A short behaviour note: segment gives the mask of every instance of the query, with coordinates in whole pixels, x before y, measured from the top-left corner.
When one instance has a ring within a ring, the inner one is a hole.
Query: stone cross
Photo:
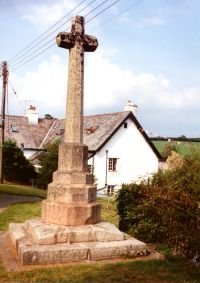
[[[69,65],[67,112],[67,121],[65,125],[65,140],[59,147],[58,170],[53,173],[53,180],[48,186],[48,192],[47,199],[42,202],[42,212],[41,219],[32,219],[23,224],[19,223],[15,224],[11,223],[9,229],[9,237],[23,265],[34,264],[62,263],[80,261],[92,261],[142,255],[146,255],[146,245],[133,238],[127,237],[113,225],[107,222],[101,221],[100,206],[96,201],[96,187],[87,166],[88,150],[87,146],[83,144],[83,75],[84,51],[94,51],[98,45],[96,38],[84,34],[84,19],[78,15],[73,20],[71,33],[60,33],[57,38],[57,42],[60,47],[69,49],[70,54]],[[0,243],[7,242],[7,238],[5,237],[0,239]],[[4,250],[0,244],[1,251],[5,251]]]
[[[83,104],[84,82],[84,52],[95,51],[98,45],[97,38],[84,34],[84,18],[80,16],[75,16],[72,21],[72,27],[70,33],[63,32],[59,33],[56,39],[58,46],[69,50],[68,86],[65,128],[65,133],[64,142],[60,144],[59,148],[58,165],[58,170],[53,173],[53,181],[48,186],[48,192],[47,199],[42,202],[42,221],[45,223],[50,223],[59,225],[70,226],[93,224],[100,222],[100,206],[96,201],[96,187],[93,183],[93,178],[91,174],[88,170],[88,146],[83,144]]]
[[[90,52],[95,51],[98,45],[98,41],[95,37],[84,34],[84,18],[81,16],[75,16],[72,20],[72,25],[70,33],[64,32],[59,33],[56,39],[58,46],[69,50],[69,58],[68,79],[67,102],[67,110],[66,108],[67,118],[65,124],[65,135],[64,142],[70,142],[83,143],[83,104],[84,82],[84,52]]]

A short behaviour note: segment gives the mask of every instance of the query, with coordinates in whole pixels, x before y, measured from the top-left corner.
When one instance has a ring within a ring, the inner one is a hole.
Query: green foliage
[[[9,181],[22,183],[27,184],[31,184],[32,180],[36,178],[36,173],[33,166],[32,165],[25,157],[22,151],[18,146],[17,148],[16,142],[11,140],[7,140],[4,144],[3,151],[3,178]]]
[[[120,191],[117,198],[117,207],[119,215],[119,227],[124,231],[129,232],[142,240],[147,242],[162,243],[166,244],[176,252],[181,253],[186,256],[190,256],[195,255],[197,251],[200,252],[200,155],[194,154],[191,156],[187,156],[182,166],[168,171],[160,171],[149,180],[143,181],[139,184],[124,185]]]
[[[39,171],[37,182],[37,186],[38,186],[43,189],[47,189],[47,185],[52,181],[52,176],[53,172],[57,170],[58,166],[58,152],[59,142],[57,139],[54,143],[50,144],[48,144],[45,148],[45,153],[42,154],[39,159],[40,161],[41,168]]]
[[[172,153],[173,152],[177,152],[177,148],[175,144],[170,142],[169,142],[167,143],[166,143],[161,154],[164,159],[167,159]]]

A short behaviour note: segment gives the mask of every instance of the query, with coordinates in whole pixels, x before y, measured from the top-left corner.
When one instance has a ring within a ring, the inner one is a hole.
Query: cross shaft
[[[98,42],[96,38],[92,36],[86,35],[84,31],[84,18],[81,16],[75,16],[72,20],[72,25],[70,33],[64,32],[59,33],[56,39],[58,46],[69,50],[68,82],[67,97],[67,101],[65,127],[65,133],[64,142],[83,143],[83,109],[84,87],[84,52],[91,52],[95,51],[98,45]]]

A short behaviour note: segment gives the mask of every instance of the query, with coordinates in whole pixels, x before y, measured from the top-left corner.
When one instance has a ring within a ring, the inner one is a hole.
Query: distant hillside
[[[151,137],[150,139],[153,141],[169,141],[167,140],[175,141],[190,142],[200,142],[200,137],[188,138],[184,136],[176,137],[163,137],[157,136],[159,137]]]

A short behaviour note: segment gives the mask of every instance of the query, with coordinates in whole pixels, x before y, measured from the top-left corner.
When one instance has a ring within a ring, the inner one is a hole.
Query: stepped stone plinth
[[[54,172],[53,177],[53,182],[48,185],[48,193],[47,200],[43,201],[42,206],[42,222],[50,224],[67,225],[71,226],[76,225],[94,224],[100,222],[100,205],[96,203],[96,186],[93,185],[93,176],[88,171],[87,161],[88,149],[86,145],[69,142],[60,145],[59,150],[58,171]]]
[[[67,104],[67,114],[65,122],[65,134],[64,143],[59,146],[58,169],[53,175],[53,181],[48,186],[48,192],[47,199],[42,202],[42,214],[41,219],[36,219],[30,220],[22,224],[10,224],[9,229],[9,238],[17,253],[20,261],[23,265],[33,264],[60,263],[78,261],[92,261],[124,257],[141,256],[146,254],[146,245],[139,241],[126,235],[118,230],[115,226],[109,223],[101,221],[100,212],[100,206],[96,201],[96,187],[93,183],[93,177],[88,171],[87,159],[88,157],[88,150],[87,146],[83,144],[83,85],[84,63],[84,52],[94,51],[98,45],[97,38],[84,34],[84,18],[80,16],[73,17],[71,33],[60,33],[57,37],[57,42],[59,47],[70,49]]]
[[[34,265],[52,263],[63,263],[83,261],[109,260],[117,258],[145,256],[147,252],[145,244],[121,232],[113,225],[107,222],[99,222],[98,224],[78,226],[65,226],[50,224],[45,224],[39,219],[34,219],[21,224],[10,224],[9,230],[10,238],[18,253],[20,261],[25,265]]]

